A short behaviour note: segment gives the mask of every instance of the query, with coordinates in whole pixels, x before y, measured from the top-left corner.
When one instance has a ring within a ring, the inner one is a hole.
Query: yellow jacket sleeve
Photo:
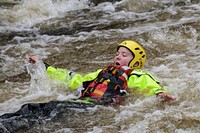
[[[69,88],[73,90],[77,89],[78,86],[82,85],[82,83],[86,81],[90,81],[96,78],[99,73],[102,69],[100,69],[95,72],[87,74],[84,76],[75,73],[67,70],[65,69],[59,68],[55,68],[51,66],[48,66],[47,68],[47,72],[51,79],[60,81],[62,83],[66,84]]]
[[[163,88],[153,75],[146,71],[139,69],[135,69],[129,76],[128,82],[127,83],[129,88],[131,89],[135,89],[137,91],[141,92],[145,95],[147,96],[151,96],[157,94],[161,92],[165,92],[166,91],[161,88]]]

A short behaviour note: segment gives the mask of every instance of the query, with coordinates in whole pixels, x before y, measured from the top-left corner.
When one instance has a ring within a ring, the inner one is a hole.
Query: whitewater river
[[[177,102],[166,103],[154,96],[145,98],[139,94],[135,94],[125,106],[121,106],[117,108],[98,106],[93,108],[83,109],[69,109],[61,116],[54,119],[49,119],[42,122],[38,126],[19,127],[15,132],[39,133],[43,132],[52,133],[88,132],[93,133],[166,133],[195,133],[200,132],[200,32],[200,7],[199,0],[126,0],[100,3],[96,0],[95,4],[88,0],[0,0],[0,115],[17,111],[20,107],[26,103],[30,103],[47,102],[52,100],[63,101],[73,98],[73,92],[69,90],[66,86],[55,81],[51,81],[46,74],[44,66],[40,63],[35,65],[28,64],[25,60],[25,55],[38,55],[43,61],[56,67],[65,68],[83,74],[94,71],[105,66],[112,63],[116,49],[116,45],[127,39],[132,39],[140,42],[145,49],[147,54],[147,61],[144,68],[150,72],[177,97]],[[15,130],[13,129],[5,129],[2,123],[7,120],[0,120],[0,132],[7,132]]]

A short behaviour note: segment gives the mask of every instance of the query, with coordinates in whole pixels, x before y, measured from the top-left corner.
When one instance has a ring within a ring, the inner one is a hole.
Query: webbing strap
[[[85,87],[84,85],[85,89],[82,94],[83,98],[85,96],[93,96],[98,95],[98,97],[102,97],[103,99],[112,97],[118,95],[122,96],[121,95],[125,94],[124,92],[125,88],[122,88],[124,85],[125,80],[127,80],[127,75],[124,70],[121,69],[117,67],[110,66],[105,69],[101,71],[95,80],[85,84],[86,83],[82,83],[86,85]],[[102,84],[104,87],[104,85],[107,86],[103,89],[101,89]],[[123,79],[124,77],[124,80]]]

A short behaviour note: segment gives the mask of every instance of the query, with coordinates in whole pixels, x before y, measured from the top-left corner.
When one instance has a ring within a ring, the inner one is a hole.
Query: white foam
[[[80,0],[82,1],[76,0],[61,0],[57,1],[47,0],[23,0],[19,3],[21,4],[16,5],[11,9],[5,9],[1,11],[2,16],[1,17],[5,24],[9,22],[11,24],[23,25],[23,27],[26,26],[31,26],[35,24],[44,20],[56,17],[60,17],[64,15],[65,12],[76,10],[87,8],[89,7],[89,1],[87,0]]]
[[[95,7],[96,9],[100,8],[101,9],[105,12],[110,13],[115,11],[115,8],[113,4],[109,2],[103,2],[105,3],[101,3],[97,5],[99,6]]]

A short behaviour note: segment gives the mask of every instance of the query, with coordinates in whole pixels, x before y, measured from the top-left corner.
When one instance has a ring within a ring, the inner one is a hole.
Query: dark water
[[[198,0],[176,0],[172,1],[166,0],[150,0],[146,1],[140,0],[129,0],[110,3],[110,2],[97,3],[93,4],[87,0],[30,0],[6,1],[2,0],[0,3],[0,73],[0,114],[15,112],[25,103],[30,103],[47,102],[53,100],[57,100],[61,101],[73,98],[72,92],[65,86],[55,82],[49,81],[48,77],[45,73],[44,66],[40,64],[33,66],[29,66],[24,59],[26,54],[38,55],[46,62],[54,66],[68,69],[83,74],[103,67],[107,64],[113,62],[116,45],[122,41],[128,39],[133,39],[141,43],[147,52],[147,62],[144,68],[149,71],[159,79],[163,85],[171,89],[177,98],[177,102],[173,103],[164,103],[155,97],[144,98],[136,93],[130,100],[129,104],[118,108],[106,107],[96,107],[88,110],[68,109],[56,119],[51,120],[47,120],[27,130],[20,128],[20,132],[93,132],[97,133],[106,132],[157,132],[162,133],[166,132],[187,133],[193,133],[200,132],[200,101],[199,103],[200,91],[199,87],[200,71],[200,38],[199,34],[200,28],[200,5]],[[27,72],[27,66],[29,71],[33,70],[37,72],[33,74]],[[39,78],[38,82],[35,82],[34,78]]]

